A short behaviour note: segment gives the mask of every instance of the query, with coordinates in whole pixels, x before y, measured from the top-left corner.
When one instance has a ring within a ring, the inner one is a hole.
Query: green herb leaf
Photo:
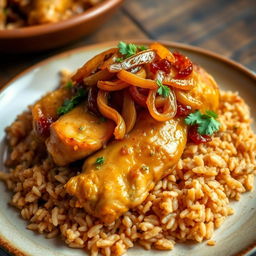
[[[73,86],[73,82],[72,81],[68,81],[65,86],[65,88],[71,89]]]
[[[207,110],[206,113],[207,115],[214,118],[218,118],[218,117],[217,113],[213,112],[215,111]]]
[[[137,50],[137,46],[134,44],[130,44],[132,43],[126,44],[126,43],[121,41],[121,43],[120,41],[118,45],[119,51],[120,53],[125,56],[125,58],[131,57],[132,55],[136,54]]]
[[[125,58],[116,58],[116,62],[121,62],[126,58],[130,57],[134,55],[139,51],[147,50],[149,48],[143,45],[139,46],[138,46],[134,44],[129,43],[129,44],[126,43],[121,41],[118,45],[119,51],[124,57]]]
[[[159,87],[157,91],[159,95],[160,95],[165,98],[169,96],[170,94],[170,88],[167,86],[163,85],[161,81],[159,80],[156,81],[156,82],[158,86]]]
[[[198,125],[198,133],[202,135],[211,135],[215,132],[219,130],[220,126],[220,122],[215,119],[219,116],[213,111],[209,111],[211,110],[206,111],[206,114],[203,114],[198,110],[193,113],[189,114],[185,119],[185,123],[188,125]]]
[[[57,113],[58,115],[62,115],[65,114],[71,110],[80,103],[81,103],[84,98],[85,98],[86,92],[84,89],[80,88],[79,88],[75,96],[68,100],[65,100],[62,106],[58,108]]]
[[[138,50],[143,51],[148,49],[148,47],[144,45],[140,45],[142,46],[137,46]]]
[[[137,46],[134,44],[128,44],[127,49],[127,53],[126,57],[129,57],[135,54],[136,54],[137,50]]]
[[[115,61],[119,63],[122,62],[123,62],[124,59],[122,58],[116,58]]]
[[[127,50],[127,44],[124,42],[120,41],[118,45],[119,51],[122,55],[126,55],[128,53]]]
[[[103,165],[105,161],[105,158],[103,157],[98,157],[95,162],[96,165]]]
[[[194,111],[196,112],[190,114],[185,118],[185,122],[186,124],[191,126],[194,125],[199,124],[201,122],[202,118],[202,113],[201,115],[200,111],[196,110],[198,111]]]

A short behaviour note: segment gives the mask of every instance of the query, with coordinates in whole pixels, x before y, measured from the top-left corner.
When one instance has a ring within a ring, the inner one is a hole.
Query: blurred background
[[[112,40],[139,39],[165,40],[174,41],[197,46],[207,49],[220,54],[225,57],[230,58],[244,65],[248,68],[254,71],[256,70],[256,0],[215,0],[213,1],[201,0],[126,0],[123,4],[106,23],[93,33],[63,47],[38,53],[14,54],[1,54],[0,71],[0,85],[2,86],[13,77],[26,68],[46,58],[61,52],[81,46]]]

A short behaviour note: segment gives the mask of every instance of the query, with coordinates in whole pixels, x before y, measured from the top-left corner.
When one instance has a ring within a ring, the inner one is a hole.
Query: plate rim
[[[206,56],[210,58],[216,59],[221,62],[226,64],[232,68],[240,72],[251,79],[256,83],[256,73],[249,69],[243,65],[231,59],[224,57],[220,54],[214,52],[200,47],[176,42],[163,40],[137,39],[138,40],[127,39],[126,42],[130,42],[138,44],[149,44],[156,41],[161,43],[166,46],[192,52]],[[118,44],[119,40],[106,41],[108,42],[91,44],[72,49],[59,53],[40,61],[37,63],[25,69],[16,75],[7,82],[4,86],[0,88],[0,95],[10,86],[15,82],[32,71],[46,64],[64,57],[70,56],[77,53],[81,51],[89,51],[98,48],[110,47]],[[16,256],[30,256],[29,254],[25,253],[19,248],[17,248],[4,238],[5,237],[0,236],[0,247],[8,253],[14,254]],[[255,242],[243,249],[239,252],[234,255],[238,256],[244,256],[248,253],[252,253],[256,251],[256,240]]]

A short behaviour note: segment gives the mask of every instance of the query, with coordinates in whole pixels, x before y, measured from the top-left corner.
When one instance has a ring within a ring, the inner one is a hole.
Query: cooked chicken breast
[[[114,130],[114,124],[111,120],[101,121],[101,119],[93,114],[90,113],[86,108],[85,104],[81,104],[66,114],[62,116],[55,122],[50,126],[50,137],[46,141],[47,149],[56,164],[62,166],[66,165],[76,160],[81,159],[98,150],[104,145],[105,145],[112,135]]]
[[[187,129],[183,119],[175,119],[165,122],[158,122],[144,112],[138,119],[135,127],[127,137],[121,141],[115,141],[111,143],[105,148],[87,159],[84,164],[83,169],[83,173],[70,179],[66,186],[68,193],[77,197],[82,207],[94,216],[99,217],[104,223],[110,223],[129,209],[139,205],[146,197],[148,193],[162,177],[169,174],[180,158],[186,145],[187,135]],[[203,111],[208,109],[215,110],[218,108],[219,100],[219,90],[217,84],[207,72],[198,66],[196,66],[194,75],[196,83],[193,89],[186,92],[182,92],[181,97],[185,104],[193,103],[196,108]],[[97,164],[99,159],[102,165]]]
[[[138,205],[145,199],[149,192],[162,177],[169,174],[180,158],[186,144],[187,134],[187,130],[186,126],[181,119],[176,119],[166,122],[159,122],[153,119],[146,111],[139,116],[135,127],[127,137],[120,141],[114,141],[105,148],[87,159],[84,164],[83,169],[83,173],[70,179],[66,186],[68,193],[77,197],[82,206],[90,213],[98,217],[106,223],[111,223],[123,213],[129,209]],[[99,159],[101,159],[101,164],[97,164]]]
[[[191,106],[194,110],[199,109],[202,111],[208,110],[212,110],[216,111],[218,109],[219,103],[219,89],[217,84],[211,75],[207,72],[201,67],[195,64],[194,63],[194,67],[193,76],[195,84],[194,88],[188,91],[182,91],[177,90],[176,93],[177,100],[182,104]]]
[[[216,111],[218,109],[219,105],[219,89],[217,84],[213,77],[201,67],[197,65],[194,65],[194,72],[196,73],[195,78],[196,85],[194,89],[190,90],[188,93],[193,97],[201,101],[202,102],[202,106],[200,107],[201,111],[208,110],[212,110]]]
[[[32,108],[33,124],[33,126],[36,136],[42,139],[46,139],[49,135],[49,127],[52,122],[58,119],[58,115],[57,112],[58,108],[62,106],[63,102],[71,97],[71,90],[63,87],[47,94],[34,104]]]

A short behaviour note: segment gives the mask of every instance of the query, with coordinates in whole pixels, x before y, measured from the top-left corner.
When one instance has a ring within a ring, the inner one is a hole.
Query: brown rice
[[[241,193],[252,190],[255,172],[255,158],[256,138],[250,126],[251,122],[248,107],[236,93],[226,92],[221,92],[221,103],[219,111],[219,118],[222,125],[220,130],[210,143],[197,145],[188,143],[182,157],[173,173],[159,181],[143,203],[134,209],[127,212],[121,217],[109,225],[105,225],[82,209],[76,208],[76,199],[68,195],[64,188],[65,182],[80,170],[80,166],[66,167],[66,168],[55,166],[45,151],[45,147],[33,137],[31,122],[31,112],[28,111],[18,116],[16,121],[6,130],[8,142],[11,148],[11,152],[5,164],[10,167],[10,173],[0,173],[0,178],[5,181],[8,188],[14,193],[10,203],[19,209],[22,217],[28,221],[27,228],[45,234],[47,239],[60,235],[71,248],[84,248],[89,251],[91,255],[121,255],[136,242],[146,249],[172,250],[176,242],[191,240],[198,242],[208,240],[207,245],[214,245],[216,241],[210,240],[215,229],[220,227],[226,217],[234,213],[229,204],[229,200],[239,200]]]

